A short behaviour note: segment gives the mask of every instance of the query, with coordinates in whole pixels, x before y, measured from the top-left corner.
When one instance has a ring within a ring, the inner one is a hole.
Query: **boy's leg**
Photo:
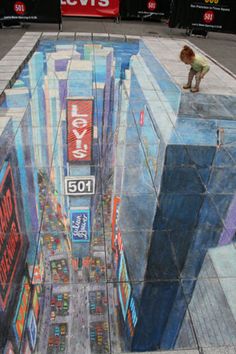
[[[199,88],[201,80],[201,72],[197,72],[195,76],[196,84],[195,82],[195,87],[194,87],[190,90],[193,92],[198,92],[199,90]]]
[[[196,71],[195,70],[191,68],[188,75],[188,80],[187,84],[182,87],[185,89],[191,88],[192,82],[194,75],[196,75]]]

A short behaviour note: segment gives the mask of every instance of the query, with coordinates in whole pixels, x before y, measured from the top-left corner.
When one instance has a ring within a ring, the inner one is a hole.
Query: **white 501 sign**
[[[71,177],[65,177],[65,194],[68,195],[75,195],[73,196],[80,195],[93,195],[95,192],[95,176],[84,176],[78,177],[75,176]]]

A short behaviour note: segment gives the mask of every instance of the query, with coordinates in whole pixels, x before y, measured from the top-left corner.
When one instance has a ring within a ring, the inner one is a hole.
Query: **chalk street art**
[[[173,60],[164,62],[161,53],[167,48],[177,53],[182,44],[178,41],[157,38],[153,41],[146,38],[124,42],[100,41],[42,40],[1,104],[0,111],[0,352],[15,354],[86,354],[123,353],[172,349],[185,350],[223,346],[236,346],[236,321],[234,307],[235,281],[236,183],[235,178],[236,124],[231,107],[235,107],[235,96],[219,94],[217,104],[210,95],[183,93],[168,70]],[[222,143],[217,145],[219,130],[224,132]],[[197,106],[206,107],[198,112]]]

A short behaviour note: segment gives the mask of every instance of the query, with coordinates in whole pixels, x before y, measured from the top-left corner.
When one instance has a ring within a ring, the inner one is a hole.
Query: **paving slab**
[[[58,32],[43,32],[42,35],[42,39],[56,39],[58,36]]]
[[[81,39],[79,38],[84,39],[90,39],[88,40],[92,39],[92,33],[90,32],[76,32],[76,39]]]
[[[126,40],[126,41],[130,42],[128,41],[138,41],[142,38],[140,36],[128,35],[125,36]]]
[[[109,39],[112,41],[125,41],[125,36],[121,34],[111,34],[110,32],[109,37]]]
[[[9,81],[4,81],[0,80],[0,93],[2,93],[9,85]]]
[[[202,351],[203,354],[235,354],[236,352],[236,347],[223,347],[221,348],[203,348]]]
[[[92,36],[93,36],[93,40],[108,40],[109,38],[109,37],[108,33],[93,33]]]
[[[60,32],[58,35],[59,40],[60,38],[64,38],[73,40],[75,37],[75,32]]]

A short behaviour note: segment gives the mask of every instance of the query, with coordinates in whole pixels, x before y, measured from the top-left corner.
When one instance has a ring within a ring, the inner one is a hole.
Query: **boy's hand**
[[[204,73],[201,73],[200,76],[201,79],[203,79],[205,75]]]

